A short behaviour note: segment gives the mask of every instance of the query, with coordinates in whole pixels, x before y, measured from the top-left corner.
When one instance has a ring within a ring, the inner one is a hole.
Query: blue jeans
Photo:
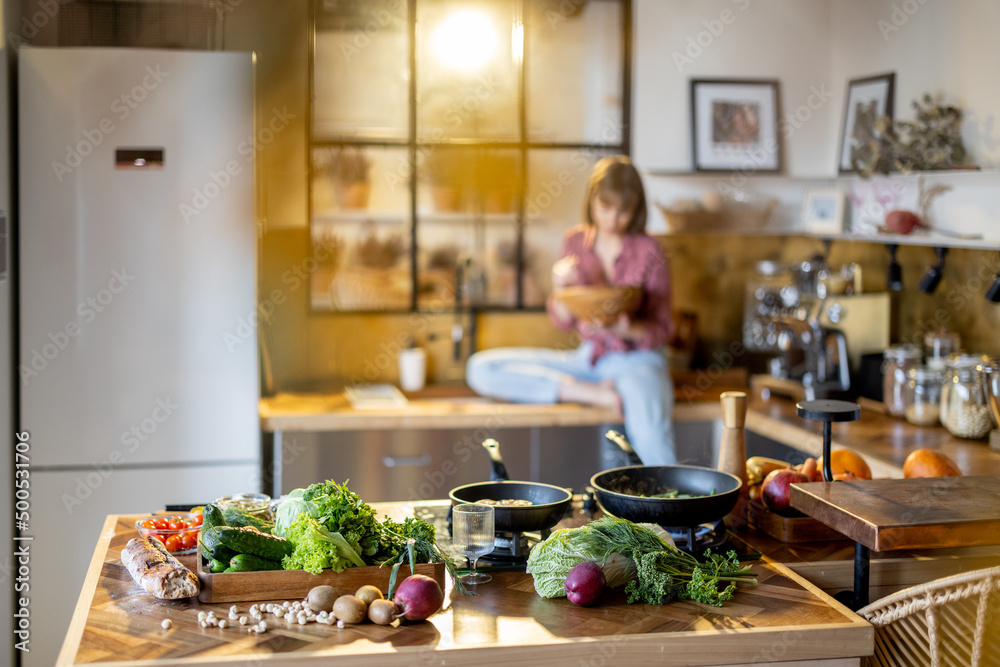
[[[481,395],[513,402],[542,404],[558,402],[559,385],[572,379],[594,383],[612,379],[622,402],[626,434],[635,451],[646,465],[671,465],[676,463],[672,417],[674,389],[664,354],[659,350],[644,350],[608,353],[590,365],[592,344],[585,342],[573,351],[538,348],[498,348],[475,353],[467,360],[466,381],[471,388]]]

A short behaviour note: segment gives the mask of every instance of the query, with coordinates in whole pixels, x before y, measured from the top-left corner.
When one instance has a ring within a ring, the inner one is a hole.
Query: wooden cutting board
[[[749,506],[749,518],[750,524],[773,538],[785,543],[808,543],[840,540],[847,541],[845,536],[821,522],[811,517],[786,517],[773,513],[757,501],[750,501]]]
[[[792,506],[875,551],[953,547],[1000,544],[1000,476],[968,476],[918,479],[888,479],[791,484],[790,502]]]

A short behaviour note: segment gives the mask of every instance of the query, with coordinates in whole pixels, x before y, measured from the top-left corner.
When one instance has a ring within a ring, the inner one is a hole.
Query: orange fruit
[[[867,463],[861,456],[850,450],[844,449],[831,451],[831,467],[835,476],[839,474],[850,473],[857,479],[869,480],[872,479],[872,473]],[[818,459],[818,468],[821,472],[824,468],[823,463],[823,456]]]
[[[949,476],[961,476],[962,472],[951,458],[941,453],[927,448],[921,448],[910,453],[905,460],[903,468],[904,478],[938,477]]]

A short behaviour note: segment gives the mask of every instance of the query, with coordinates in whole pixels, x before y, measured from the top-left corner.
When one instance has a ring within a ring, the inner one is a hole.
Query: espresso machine
[[[882,351],[889,345],[890,306],[888,293],[861,293],[859,269],[852,266],[853,280],[846,279],[840,271],[834,276],[818,257],[793,267],[784,267],[771,262],[757,264],[758,280],[748,284],[744,322],[744,344],[748,351],[765,360],[766,373],[752,375],[751,387],[800,399],[833,398],[853,398],[862,355]]]

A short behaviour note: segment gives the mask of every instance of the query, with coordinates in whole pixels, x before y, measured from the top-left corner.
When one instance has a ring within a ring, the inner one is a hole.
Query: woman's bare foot
[[[598,383],[592,383],[573,380],[560,385],[559,398],[560,402],[572,402],[609,407],[613,409],[617,418],[622,420],[623,414],[621,398],[617,392],[613,380],[608,379]]]

